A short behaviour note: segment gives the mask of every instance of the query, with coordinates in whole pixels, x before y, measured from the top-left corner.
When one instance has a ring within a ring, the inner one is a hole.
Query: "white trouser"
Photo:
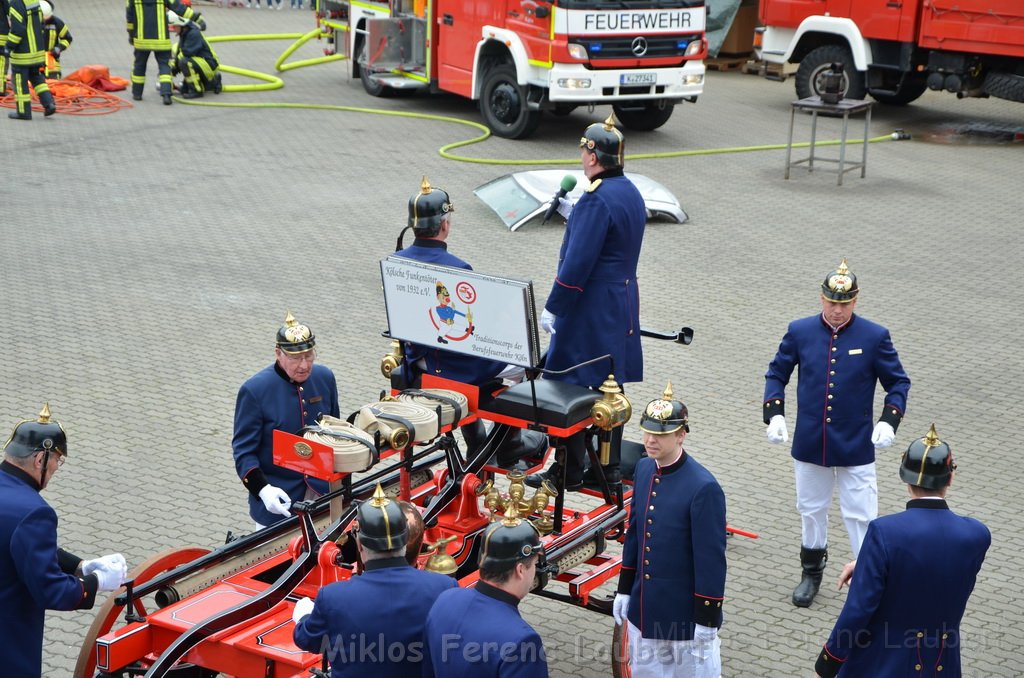
[[[693,640],[675,641],[643,638],[639,629],[627,621],[631,675],[635,678],[721,678],[721,640],[716,637],[713,643],[702,645]]]
[[[857,558],[870,521],[877,517],[877,489],[875,464],[843,467],[825,467],[795,460],[795,472],[797,499],[797,509],[801,516],[802,526],[802,546],[811,549],[821,549],[827,546],[828,511],[831,505],[834,488],[838,484],[841,513],[848,532],[853,558]]]

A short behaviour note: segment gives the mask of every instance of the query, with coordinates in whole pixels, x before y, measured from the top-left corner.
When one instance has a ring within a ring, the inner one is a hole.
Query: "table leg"
[[[838,176],[837,185],[842,185],[843,179],[845,160],[845,153],[848,133],[849,111],[843,111],[843,127],[841,139],[838,168]]]
[[[793,138],[794,124],[796,108],[792,106],[791,111],[791,115],[787,145],[785,178],[787,181],[790,177],[791,157]]]
[[[810,145],[810,153],[808,163],[809,172],[813,172],[815,155],[816,133],[816,128],[818,115],[817,111],[812,111],[812,125]]]
[[[866,162],[868,151],[868,138],[870,126],[872,110],[871,105],[866,110],[864,136],[861,166],[861,178],[866,177]]]

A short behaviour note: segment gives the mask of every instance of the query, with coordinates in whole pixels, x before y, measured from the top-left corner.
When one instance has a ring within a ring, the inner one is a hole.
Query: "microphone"
[[[572,175],[565,175],[561,181],[559,189],[554,196],[551,203],[545,213],[542,222],[544,224],[556,213],[559,206],[559,200],[564,197],[575,188],[577,181],[576,177]]]

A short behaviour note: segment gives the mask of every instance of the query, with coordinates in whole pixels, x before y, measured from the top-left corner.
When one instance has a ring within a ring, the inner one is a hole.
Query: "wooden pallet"
[[[785,69],[785,65],[781,64],[763,62],[752,58],[746,61],[742,68],[744,73],[766,77],[775,80],[785,80],[787,76]]]
[[[748,56],[726,56],[724,55],[717,58],[705,60],[705,66],[708,70],[721,71],[730,71],[740,69],[748,62]]]

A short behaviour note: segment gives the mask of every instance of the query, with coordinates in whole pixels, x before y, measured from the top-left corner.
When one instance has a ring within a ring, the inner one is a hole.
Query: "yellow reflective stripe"
[[[527,61],[529,65],[541,67],[546,68],[551,68],[554,62],[550,61],[542,61],[531,59]]]

